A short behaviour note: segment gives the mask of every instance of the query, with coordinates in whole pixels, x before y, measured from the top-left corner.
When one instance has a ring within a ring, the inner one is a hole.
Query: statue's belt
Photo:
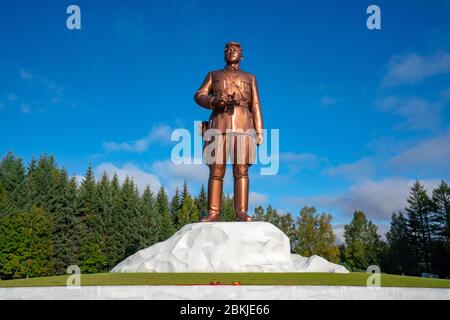
[[[250,105],[250,104],[247,100],[241,99],[243,100],[239,100],[239,105],[234,104],[232,101],[226,102],[225,102],[228,107],[232,106],[237,107],[243,107],[248,109]]]
[[[231,108],[242,108],[246,110],[247,110],[251,117],[252,116],[253,116],[249,108],[248,102],[240,101],[240,105],[233,105],[231,104],[226,106],[222,108],[215,108],[213,111],[213,113],[225,113]]]
[[[231,104],[227,106],[230,107],[228,106],[234,107],[239,107],[247,109],[249,109],[249,105],[248,102],[241,100],[239,105],[237,105]]]
[[[255,138],[257,133],[256,132],[236,131],[224,132],[220,131],[220,132],[210,134],[211,138],[213,136],[249,136]],[[212,128],[215,129],[217,128]]]

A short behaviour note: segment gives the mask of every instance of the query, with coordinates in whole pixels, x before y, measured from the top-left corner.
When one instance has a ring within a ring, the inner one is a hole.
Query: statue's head
[[[225,53],[225,61],[229,64],[234,64],[239,63],[242,59],[242,48],[240,44],[236,42],[231,41],[226,44],[224,49]]]

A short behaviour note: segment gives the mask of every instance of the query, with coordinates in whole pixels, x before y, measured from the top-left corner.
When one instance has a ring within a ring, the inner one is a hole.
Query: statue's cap
[[[229,47],[233,46],[238,47],[242,50],[242,47],[240,43],[233,41],[229,41],[231,42],[226,43],[225,48],[226,50]]]

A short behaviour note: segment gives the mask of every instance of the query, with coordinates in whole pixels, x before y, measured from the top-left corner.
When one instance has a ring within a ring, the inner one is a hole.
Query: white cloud
[[[405,147],[408,142],[400,140],[391,136],[380,135],[367,142],[365,146],[368,150],[376,154],[391,154],[396,153],[400,150],[405,148]]]
[[[54,95],[61,96],[63,91],[63,87],[58,85],[55,83],[51,81],[46,77],[42,75],[38,74],[22,69],[19,74],[20,79],[21,79],[30,83],[37,87],[39,87],[43,88],[47,90]]]
[[[308,163],[315,162],[319,161],[322,158],[314,154],[306,153],[305,153],[283,152],[285,153],[280,153],[280,157],[282,161],[293,161],[299,163]]]
[[[450,127],[443,134],[417,142],[411,141],[405,142],[401,142],[383,137],[379,140],[370,142],[376,145],[371,147],[378,153],[377,156],[363,158],[350,163],[346,163],[331,167],[327,167],[322,172],[329,176],[337,176],[356,181],[363,181],[371,178],[380,173],[393,175],[397,175],[402,173],[412,177],[436,177],[447,178],[450,172],[450,147]]]
[[[352,185],[342,193],[317,195],[300,197],[285,197],[285,201],[300,208],[304,206],[314,206],[320,210],[333,213],[337,210],[345,216],[351,216],[356,209],[364,211],[369,218],[375,220],[389,220],[393,212],[401,210],[403,211],[407,204],[406,200],[409,194],[409,191],[415,180],[398,178],[388,178],[386,179],[377,181],[369,180]],[[427,180],[421,180],[429,192],[439,184],[440,179],[429,179]]]
[[[441,113],[443,105],[440,101],[438,102],[429,101],[418,97],[410,97],[406,98],[394,96],[389,96],[377,100],[376,105],[379,110],[383,112],[388,112],[405,119],[397,127],[398,129],[421,130],[433,130],[438,129],[441,125]]]
[[[333,224],[332,226],[334,234],[335,234],[336,238],[336,243],[339,245],[343,244],[345,242],[344,233],[344,224]]]
[[[26,80],[31,80],[32,78],[32,73],[22,69],[21,71],[20,69],[20,78]]]
[[[105,172],[111,179],[115,173],[121,183],[125,180],[127,176],[133,179],[138,189],[141,194],[145,189],[148,184],[152,191],[156,193],[159,189],[161,187],[161,183],[157,175],[149,173],[130,163],[126,163],[122,168],[118,167],[111,163],[107,162],[108,163],[103,163],[96,167],[94,171],[97,177],[99,177]]]
[[[161,143],[166,143],[170,142],[171,130],[170,126],[164,125],[160,125],[152,128],[150,132],[146,137],[130,142],[116,143],[118,142],[103,142],[103,146],[107,151],[116,152],[124,151],[125,152],[134,152],[141,153],[147,150],[149,146],[156,142]]]
[[[329,161],[326,158],[318,155],[307,153],[281,152],[279,156],[281,165],[284,166],[286,165],[289,169],[291,173],[298,172],[302,170],[309,169],[316,169]]]
[[[30,114],[31,112],[30,107],[27,105],[24,104],[20,105],[20,112],[24,114]]]
[[[450,102],[450,87],[445,90],[444,90],[440,93],[440,97],[446,102]]]
[[[373,175],[375,171],[375,160],[368,157],[366,157],[359,160],[355,161],[351,163],[342,164],[332,167],[325,169],[324,173],[330,176],[341,176],[348,179],[354,180],[354,179],[358,180],[362,179],[367,178]]]
[[[73,108],[76,104],[72,101],[67,99],[63,94],[64,88],[40,74],[34,73],[28,70],[22,69],[18,73],[18,78],[22,81],[23,89],[20,99],[14,94],[10,93],[7,97],[8,101],[12,102],[16,102],[20,101],[20,103],[15,105],[19,108],[20,112],[29,114],[33,111],[38,111],[40,114],[48,111],[48,106],[52,104],[55,105],[61,105],[68,106]],[[39,93],[38,97],[35,96],[35,92]]]
[[[439,136],[431,138],[421,142],[414,146],[399,153],[388,161],[388,165],[395,170],[419,170],[417,169],[436,171],[441,174],[450,173],[450,128],[447,132]]]
[[[161,176],[171,180],[183,181],[185,178],[187,181],[198,182],[203,182],[207,181],[209,173],[208,168],[205,164],[180,164],[178,165],[174,163],[169,159],[167,160],[159,161],[155,161],[152,166],[152,170]]]
[[[15,94],[9,93],[7,96],[7,100],[11,102],[17,101],[18,99],[18,98]]]
[[[446,52],[438,52],[431,56],[422,56],[416,53],[400,55],[396,55],[391,58],[388,65],[388,71],[382,83],[383,86],[389,86],[387,87],[403,84],[409,84],[409,85],[417,83],[427,78],[441,74],[450,73],[450,53]]]
[[[75,175],[76,182],[78,186],[80,186],[84,178],[84,176],[80,175]]]
[[[335,105],[337,103],[337,99],[329,96],[325,96],[321,98],[320,103],[321,105],[328,106]]]
[[[249,194],[249,208],[253,208],[262,205],[260,206],[265,206],[265,205],[268,200],[268,195],[250,191]]]

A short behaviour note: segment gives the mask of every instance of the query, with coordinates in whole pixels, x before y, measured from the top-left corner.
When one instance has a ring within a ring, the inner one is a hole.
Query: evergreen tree
[[[78,191],[77,202],[77,214],[78,230],[77,238],[80,242],[76,244],[79,249],[78,255],[80,262],[80,269],[84,272],[97,272],[98,270],[102,270],[106,267],[107,259],[101,253],[102,249],[105,245],[101,235],[101,227],[103,224],[101,218],[99,207],[98,193],[97,186],[92,166],[89,165],[83,180]]]
[[[162,185],[157,194],[156,201],[156,209],[161,218],[161,225],[159,237],[159,241],[163,241],[167,239],[174,234],[175,228],[173,225],[172,220],[170,216],[168,198],[166,193]]]
[[[170,207],[170,213],[173,225],[176,226],[180,225],[179,224],[178,217],[178,211],[180,210],[181,206],[181,201],[178,187],[176,187],[175,193],[171,200]]]
[[[102,250],[102,241],[98,233],[91,233],[87,235],[85,240],[82,245],[80,252],[80,261],[81,259],[80,269],[82,273],[97,273],[106,271],[107,267],[107,259],[105,255]]]
[[[25,169],[22,163],[21,159],[15,157],[12,151],[9,151],[0,163],[0,192],[3,192],[3,196],[0,195],[2,203],[0,203],[3,207],[3,210],[10,212],[15,209],[20,209],[19,199],[21,189],[24,183],[25,175]]]
[[[269,204],[266,209],[264,220],[264,221],[273,223],[271,222],[275,220],[274,217],[276,214],[276,210],[274,210],[272,206]]]
[[[179,220],[179,224],[178,229],[185,224],[191,223],[195,223],[199,221],[199,211],[197,206],[194,200],[190,194],[186,180],[184,182],[182,195],[181,196],[181,207],[179,211],[179,215],[180,219],[188,218],[185,220]]]
[[[52,232],[51,218],[41,208],[33,207],[27,212],[16,212],[4,215],[0,219],[0,278],[16,278],[44,276],[50,275],[53,269],[51,256],[53,255]]]
[[[110,184],[112,203],[112,218],[105,221],[106,225],[106,233],[107,245],[105,249],[106,260],[110,268],[116,265],[125,258],[125,248],[126,236],[122,229],[122,205],[121,207],[122,198],[121,187],[118,179],[117,174],[114,174]]]
[[[0,182],[0,217],[3,215],[12,213],[13,209],[13,207],[10,200],[9,199],[8,193],[6,191],[3,185]]]
[[[408,226],[408,222],[401,212],[397,213],[393,213],[391,223],[390,229],[386,234],[387,244],[388,246],[387,251],[383,257],[382,262],[383,270],[388,273],[399,274],[416,275],[418,271],[414,268],[417,264],[414,260],[414,256],[411,255],[411,249],[409,241]]]
[[[265,221],[265,211],[263,207],[261,206],[259,206],[255,208],[255,214],[253,218],[254,221]]]
[[[450,241],[450,228],[449,230],[450,222],[450,188],[448,184],[443,180],[437,188],[433,190],[432,194],[433,208],[436,214],[435,219],[436,225],[436,234],[437,238],[448,241]]]
[[[436,225],[435,232],[434,248],[433,271],[443,277],[450,277],[450,232],[449,228],[450,220],[450,188],[446,182],[442,180],[439,186],[432,191],[433,209],[435,213],[434,217]]]
[[[278,227],[280,226],[280,222],[281,218],[276,209],[275,209],[270,205],[266,208],[265,221],[273,224]]]
[[[185,181],[183,186],[183,190],[181,198],[181,207],[178,211],[177,218],[178,223],[177,228],[178,229],[182,228],[185,224],[194,223],[198,222],[199,218],[198,209],[196,204],[194,200],[189,193],[186,181]]]
[[[196,197],[195,202],[196,205],[198,209],[199,214],[199,218],[202,219],[202,218],[207,216],[208,212],[208,204],[207,193],[206,193],[204,185],[202,184],[199,195]]]
[[[380,237],[377,232],[377,227],[372,222],[367,220],[365,215],[362,211],[356,210],[350,224],[344,226],[345,248],[343,254],[345,264],[350,268],[354,270],[358,270],[362,271],[366,270],[369,265],[380,265],[380,258],[382,246],[380,239]]]
[[[108,176],[106,172],[104,172],[101,177],[96,186],[97,194],[97,206],[100,216],[98,220],[98,224],[95,226],[100,233],[103,238],[105,238],[107,233],[107,226],[111,225],[113,218],[113,199],[112,192],[111,183]]]
[[[230,222],[235,221],[234,200],[227,193],[226,197],[223,193],[222,196],[220,214],[220,220],[226,222]]]
[[[97,201],[96,207],[98,208],[98,212],[96,216],[96,220],[94,228],[97,235],[97,244],[101,253],[104,255],[104,268],[109,269],[114,265],[110,255],[108,254],[111,237],[109,228],[111,227],[114,222],[114,205],[112,187],[109,177],[106,172],[104,172],[96,185]],[[103,261],[101,257],[99,261]]]
[[[201,215],[207,215],[207,195],[203,185],[197,197],[193,199],[185,180],[181,194],[177,191],[169,205],[167,194],[162,186],[155,197],[147,185],[141,197],[134,182],[128,176],[121,185],[116,174],[110,181],[106,173],[96,182],[91,165],[87,170],[81,185],[77,186],[75,177],[69,179],[66,170],[58,168],[53,156],[41,155],[38,160],[32,159],[26,169],[11,151],[0,162],[0,278],[16,278],[64,274],[68,265],[78,264],[83,272],[105,272],[136,251],[168,238],[175,232],[174,220],[178,228],[188,223],[197,222]],[[352,221],[344,228],[345,243],[337,249],[331,223],[331,215],[317,214],[314,208],[303,208],[295,222],[291,214],[280,214],[270,204],[265,210],[260,206],[255,209],[254,221],[266,221],[281,229],[289,238],[293,251],[306,256],[316,254],[337,263],[339,253],[344,265],[353,270],[364,270],[371,264],[381,264],[384,272],[417,275],[424,271],[432,272],[442,277],[450,276],[449,206],[450,200],[449,185],[443,180],[440,185],[434,189],[431,200],[419,181],[412,186],[405,217],[401,212],[392,214],[391,227],[386,235],[387,243],[381,241],[375,224],[368,220],[363,212],[355,211]],[[221,214],[222,221],[235,221],[233,198],[224,194],[222,199]]]
[[[148,185],[145,190],[142,197],[142,209],[145,218],[144,223],[144,231],[142,247],[144,248],[154,244],[158,242],[159,238],[161,223],[161,216],[157,213],[155,201],[153,193]]]
[[[192,208],[192,200],[190,196],[186,196],[182,202],[182,207],[178,210],[177,219],[178,224],[176,226],[177,230],[181,229],[183,226],[190,223],[190,212]]]
[[[126,257],[138,251],[141,243],[143,242],[141,229],[143,228],[140,211],[140,200],[138,191],[132,179],[127,176],[122,186],[122,194],[121,198],[122,210],[122,230],[125,234],[126,241],[125,242],[125,255]]]
[[[417,180],[412,187],[407,201],[409,205],[405,210],[408,214],[408,232],[410,236],[411,244],[416,256],[416,261],[418,261],[417,269],[421,272],[423,271],[432,272],[433,248],[432,235],[435,228],[433,214],[433,208],[432,203],[427,194],[422,184],[421,185]]]
[[[96,222],[98,222],[98,210],[97,191],[95,178],[92,166],[89,166],[79,188],[78,193],[77,202],[78,206],[77,211],[77,216],[79,220],[86,228],[86,233],[93,232],[96,227]]]
[[[6,211],[8,210],[2,209],[4,204],[6,206],[7,201],[6,196],[7,198],[7,193],[5,189],[1,183],[0,185],[0,217],[2,214],[6,214]]]
[[[57,167],[53,156],[42,155],[39,159],[36,169],[32,171],[32,174],[28,177],[32,180],[30,182],[34,191],[29,200],[27,207],[33,206],[34,205],[43,208],[48,213],[55,215],[55,209],[53,205],[58,202],[60,196],[54,186],[58,183],[60,173]]]
[[[30,209],[34,204],[37,197],[38,191],[38,187],[35,180],[36,173],[38,165],[36,159],[32,158],[28,165],[28,167],[26,171],[26,175],[24,180],[22,186],[19,191],[18,201],[18,205],[19,209],[25,211]]]
[[[79,264],[79,258],[78,254],[80,250],[79,246],[81,243],[81,239],[78,237],[83,234],[81,233],[82,228],[81,225],[77,219],[78,202],[78,185],[76,176],[72,176],[69,181],[66,191],[66,197],[73,211],[73,218],[68,217],[69,219],[67,220],[70,228],[73,222],[74,227],[73,228],[73,233],[69,237],[72,241],[71,245],[71,249],[75,255],[75,261]],[[67,211],[70,213],[70,210]]]
[[[181,196],[181,202],[183,202],[188,196],[189,198],[189,191],[188,187],[187,182],[185,179],[183,183],[183,188]]]
[[[189,203],[185,206],[189,208],[190,215],[189,216],[189,223],[196,223],[200,221],[200,217],[199,210],[196,204],[194,199],[190,196]]]
[[[76,256],[77,230],[77,226],[75,218],[76,206],[76,196],[77,188],[75,176],[69,181],[67,174],[65,170],[60,170],[57,180],[52,191],[53,195],[48,205],[52,210],[51,217],[53,221],[52,239],[54,244],[54,254],[53,258],[54,274],[65,274],[68,266],[79,263]]]

